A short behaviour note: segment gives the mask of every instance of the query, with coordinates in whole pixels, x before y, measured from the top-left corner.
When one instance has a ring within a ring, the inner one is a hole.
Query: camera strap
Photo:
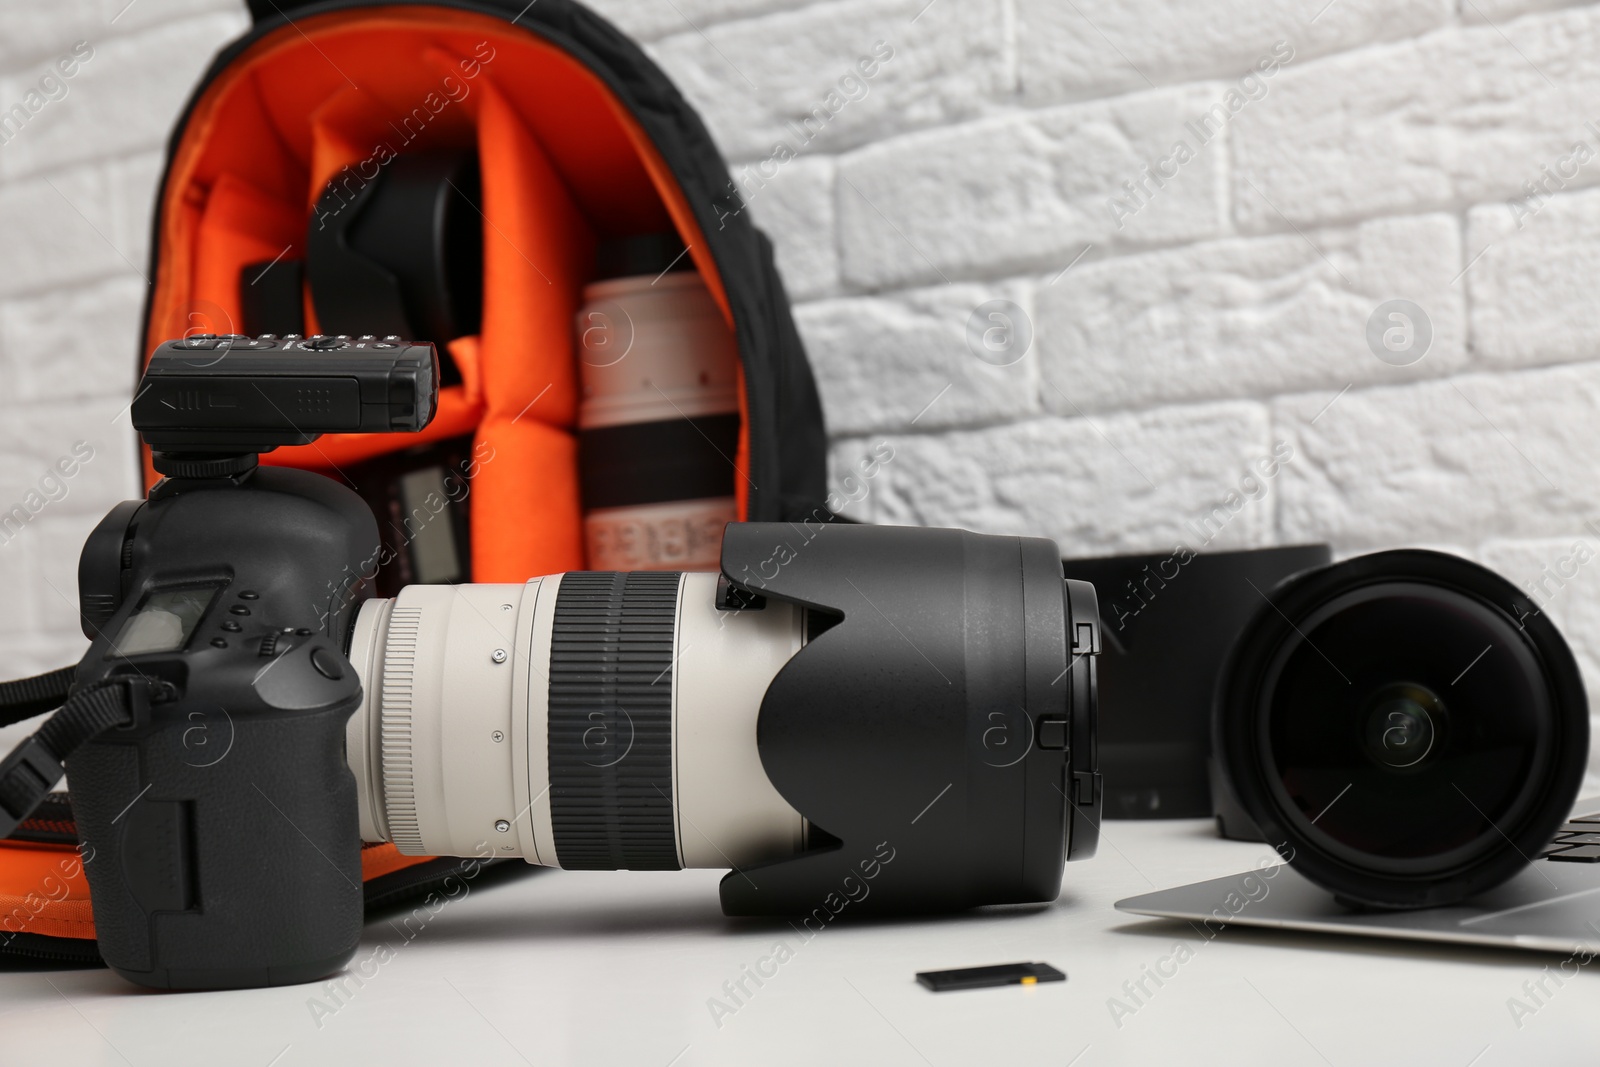
[[[0,682],[0,726],[7,726],[23,720],[61,707],[69,694],[77,668],[70,666],[36,676],[12,681]]]
[[[65,775],[63,764],[80,745],[109,728],[134,722],[136,700],[145,699],[146,691],[137,679],[117,678],[68,694],[76,668],[64,668],[38,676],[0,684],[0,725],[10,725],[54,708],[59,708],[36,732],[16,746],[0,764],[0,838],[9,836]]]

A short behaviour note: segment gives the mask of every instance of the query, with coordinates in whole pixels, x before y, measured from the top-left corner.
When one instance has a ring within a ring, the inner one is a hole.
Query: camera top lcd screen
[[[214,585],[155,592],[148,595],[137,611],[127,619],[114,644],[111,656],[129,656],[144,653],[176,651],[184,647],[216,593]]]

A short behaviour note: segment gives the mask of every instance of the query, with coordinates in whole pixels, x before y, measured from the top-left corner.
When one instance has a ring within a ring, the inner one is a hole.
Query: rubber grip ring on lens
[[[423,854],[422,834],[416,800],[415,770],[412,749],[415,740],[413,726],[415,675],[417,650],[423,615],[419,608],[396,608],[391,612],[385,637],[381,698],[382,776],[390,839],[403,854]]]
[[[559,866],[575,870],[680,870],[673,809],[672,748],[672,656],[680,574],[659,572],[569,572],[561,577],[550,648],[548,734],[551,821]]]

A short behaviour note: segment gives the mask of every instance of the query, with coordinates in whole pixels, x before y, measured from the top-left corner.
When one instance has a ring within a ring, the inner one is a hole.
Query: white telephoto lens
[[[806,823],[768,781],[757,747],[757,718],[768,684],[804,643],[803,610],[774,600],[757,609],[719,610],[715,573],[569,572],[514,585],[410,586],[394,598],[364,603],[353,629],[350,657],[363,683],[363,702],[347,726],[348,759],[359,786],[361,832],[367,841],[392,841],[405,855],[521,856],[531,863],[573,869],[738,868],[795,854],[804,847]]]

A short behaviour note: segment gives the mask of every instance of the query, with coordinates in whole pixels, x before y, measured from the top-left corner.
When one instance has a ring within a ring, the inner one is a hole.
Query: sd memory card
[[[1030,962],[916,973],[917,982],[934,992],[994,987],[1014,984],[1029,985],[1044,982],[1066,981],[1066,974],[1046,963]]]

